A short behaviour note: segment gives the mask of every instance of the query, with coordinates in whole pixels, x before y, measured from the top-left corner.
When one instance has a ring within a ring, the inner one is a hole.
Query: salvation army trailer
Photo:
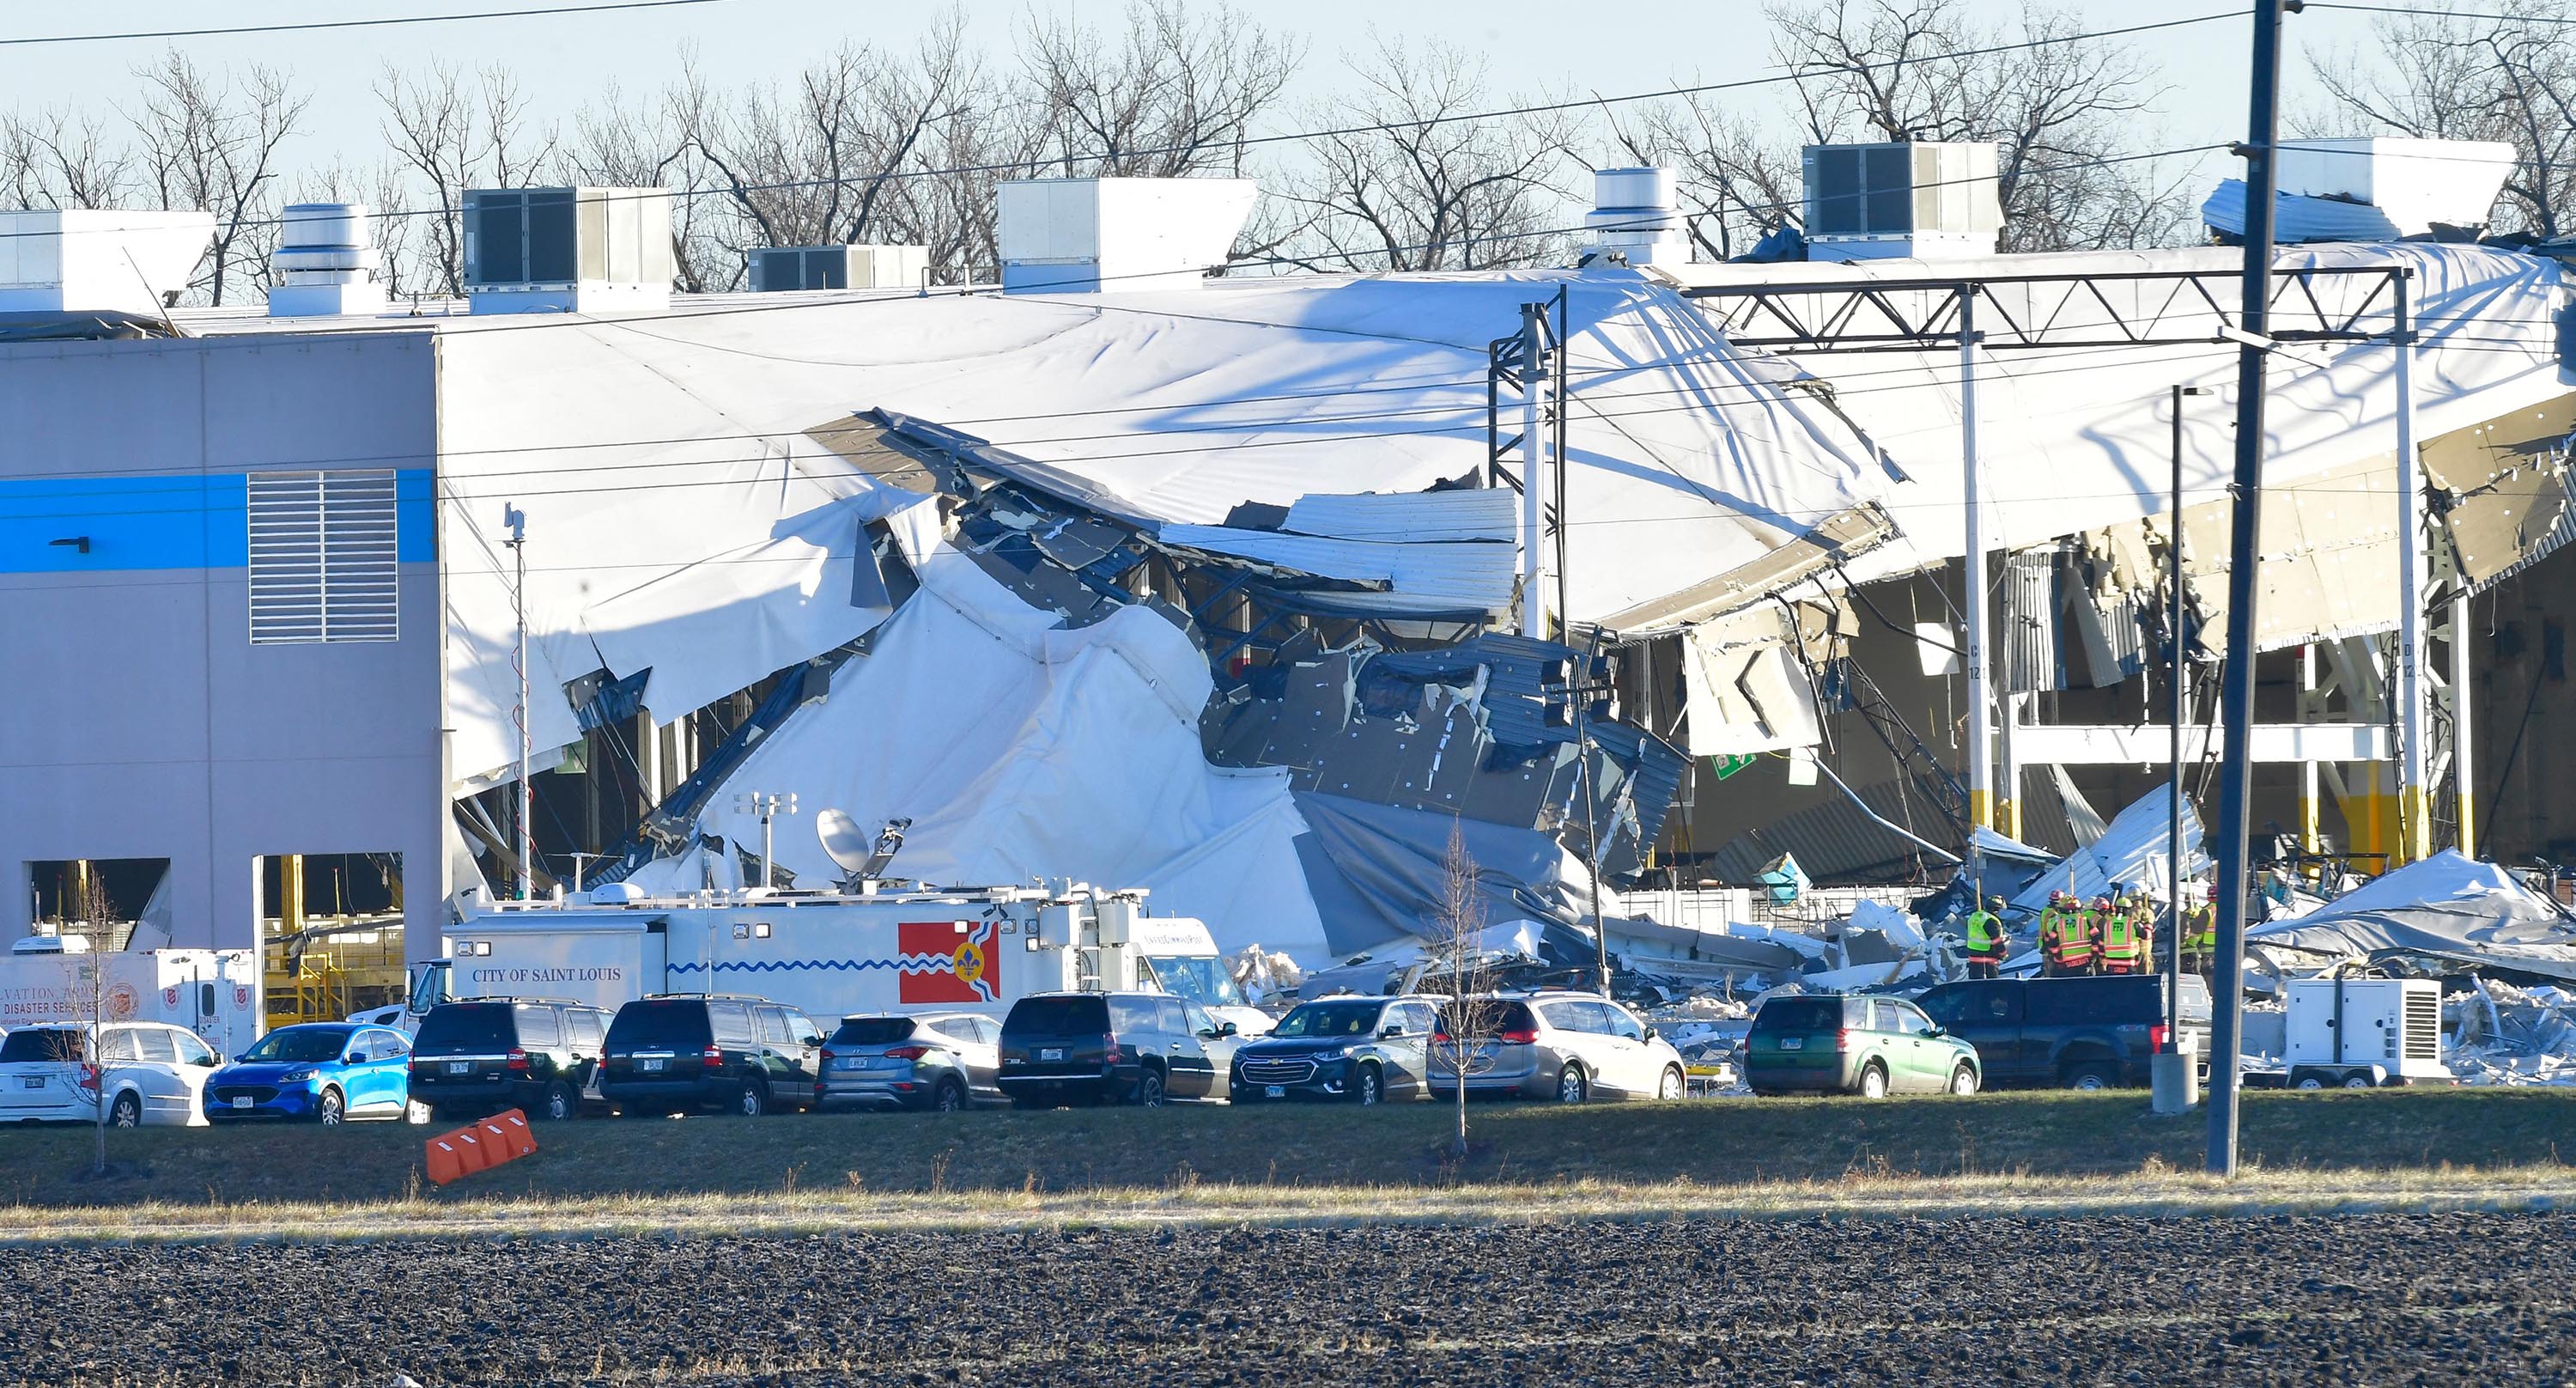
[[[999,1018],[1023,995],[1060,990],[1160,989],[1196,999],[1248,1032],[1268,1030],[1268,1018],[1242,1005],[1205,925],[1191,918],[1148,916],[1142,891],[1103,892],[1076,885],[1051,890],[1018,886],[917,891],[800,892],[744,890],[654,899],[618,883],[563,902],[499,903],[464,918],[448,931],[448,959],[429,966],[410,1006],[422,1011],[444,997],[541,996],[614,1007],[654,993],[740,993],[781,1001],[824,1021],[853,1013],[945,1009],[976,1011]]]
[[[254,951],[174,949],[92,952],[76,937],[32,936],[19,940],[0,961],[0,1028],[130,1021],[163,1022],[192,1030],[222,1055],[236,1054],[256,1040],[262,1028],[260,964]]]

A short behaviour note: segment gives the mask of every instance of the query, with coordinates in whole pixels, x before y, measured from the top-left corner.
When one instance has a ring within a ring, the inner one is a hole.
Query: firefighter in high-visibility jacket
[[[2067,928],[2073,913],[2068,897],[2063,891],[2052,891],[2047,905],[2039,917],[2038,938],[2042,954],[2043,976],[2061,976],[2067,972],[2063,956]]]
[[[2097,953],[2098,925],[2101,914],[2107,910],[2107,902],[2098,898],[2088,906],[2081,898],[2070,897],[2067,922],[2062,931],[2061,957],[2066,975],[2085,975],[2094,972]]]
[[[2008,949],[2006,932],[1999,914],[2006,906],[2003,897],[1988,897],[1981,908],[1971,913],[1965,921],[1968,970],[1970,979],[1992,979],[1998,977]]]
[[[2096,973],[2122,975],[2141,972],[2143,967],[2142,942],[2135,919],[2126,902],[2114,903],[2107,898],[2097,901],[2095,947]]]
[[[2182,967],[2207,979],[2211,974],[2217,934],[2215,901],[2211,899],[2200,902],[2192,910],[2178,940],[2182,951]]]

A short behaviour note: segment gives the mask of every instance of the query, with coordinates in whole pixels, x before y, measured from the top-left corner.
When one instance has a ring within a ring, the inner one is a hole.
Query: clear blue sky
[[[710,5],[589,17],[559,16],[184,41],[185,50],[209,69],[260,61],[286,70],[314,97],[306,134],[288,164],[374,163],[380,142],[373,82],[385,61],[413,67],[438,57],[466,66],[501,61],[518,71],[541,116],[563,118],[614,77],[630,93],[651,92],[673,73],[682,45],[693,46],[711,79],[722,84],[788,79],[803,59],[848,38],[906,47],[941,9],[938,0],[857,4],[807,0],[728,0]],[[1330,99],[1339,77],[1338,55],[1366,44],[1372,23],[1394,34],[1443,36],[1488,56],[1499,89],[1562,88],[1608,95],[1768,72],[1770,46],[1754,0],[1706,0],[1651,9],[1509,0],[1389,6],[1381,0],[1302,0],[1297,5],[1247,4],[1264,22],[1305,35],[1311,52],[1298,89],[1307,98]],[[44,6],[23,1],[0,8],[0,36],[268,23],[495,9],[545,0],[140,0]],[[2237,18],[2129,39],[2162,63],[2169,84],[2156,144],[2175,147],[2236,138],[2244,125],[2247,19]],[[158,41],[0,47],[0,101],[21,107],[120,100],[128,69],[157,55]],[[2367,16],[2314,10],[2291,20],[2293,103],[2305,82],[2300,56],[2367,41]],[[2089,30],[2244,7],[2214,0],[2077,0],[2074,9]],[[968,0],[969,31],[997,55],[1008,51],[1029,8],[1025,0]],[[1113,29],[1124,11],[1121,0],[1053,0],[1047,7]],[[2019,10],[2018,0],[1970,0],[1973,10],[1999,20]],[[1742,99],[1767,105],[1779,95],[1756,90]],[[2213,179],[2232,160],[2205,164]]]

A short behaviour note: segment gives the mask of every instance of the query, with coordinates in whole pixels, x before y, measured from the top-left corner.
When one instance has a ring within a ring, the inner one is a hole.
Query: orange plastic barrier
[[[430,1139],[425,1144],[425,1163],[431,1183],[442,1186],[460,1178],[534,1153],[537,1147],[523,1112],[514,1109],[448,1134]]]

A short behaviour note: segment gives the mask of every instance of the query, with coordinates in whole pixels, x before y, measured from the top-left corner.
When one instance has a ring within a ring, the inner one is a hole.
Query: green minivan
[[[1794,995],[1766,999],[1754,1017],[1747,1042],[1746,1074],[1749,1086],[1758,1097],[1795,1091],[1849,1093],[1877,1099],[1893,1093],[1975,1094],[1983,1076],[1974,1046],[1945,1032],[1909,1001],[1876,996]]]

